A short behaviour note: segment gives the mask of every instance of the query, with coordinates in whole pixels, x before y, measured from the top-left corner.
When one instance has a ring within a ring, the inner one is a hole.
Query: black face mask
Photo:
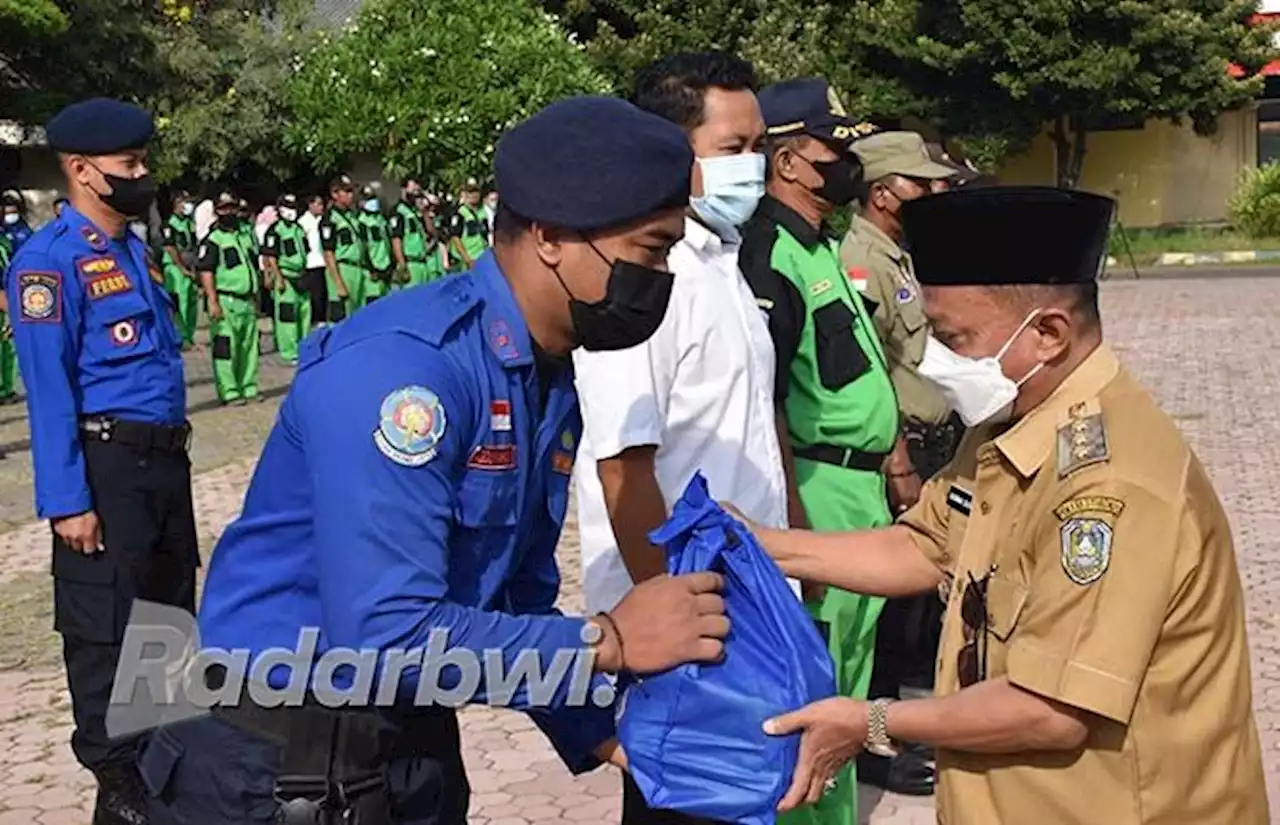
[[[127,218],[141,217],[149,210],[157,194],[157,184],[149,174],[136,178],[125,178],[103,172],[99,167],[91,163],[96,168],[112,190],[107,194],[98,194],[99,198],[110,208]]]
[[[823,179],[822,186],[814,192],[833,206],[840,207],[847,205],[856,197],[858,183],[862,173],[862,166],[845,150],[837,160],[821,162],[808,161]]]
[[[238,228],[240,224],[240,220],[238,216],[234,214],[222,214],[217,216],[217,222],[220,227],[226,230],[233,230]]]
[[[594,245],[588,242],[594,252],[611,266],[604,299],[594,303],[581,301],[572,295],[557,271],[553,270],[569,298],[571,319],[579,344],[588,351],[608,351],[628,349],[645,342],[656,332],[664,317],[669,302],[673,281],[671,274],[622,260],[609,261]]]

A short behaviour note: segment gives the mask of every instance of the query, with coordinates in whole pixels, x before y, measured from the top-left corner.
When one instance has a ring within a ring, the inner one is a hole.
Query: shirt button
[[[983,501],[980,505],[980,512],[985,515],[989,513],[991,508],[989,502]]]
[[[951,560],[950,554],[944,551],[939,554],[939,560],[944,564],[949,564]]]

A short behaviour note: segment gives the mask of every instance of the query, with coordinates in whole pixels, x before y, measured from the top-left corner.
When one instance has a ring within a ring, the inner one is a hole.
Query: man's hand
[[[349,293],[345,284],[346,283],[337,283],[336,286],[336,292],[338,297],[344,299],[349,298]]]
[[[211,319],[218,321],[223,320],[224,314],[219,302],[215,299],[208,301],[208,311]]]
[[[664,575],[637,584],[609,615],[621,639],[616,636],[606,620],[596,620],[607,633],[599,649],[600,669],[610,673],[625,670],[637,673],[660,672],[687,662],[717,662],[724,654],[723,640],[729,632],[729,621],[724,614],[724,600],[717,592],[723,588],[723,578],[716,573],[702,572],[675,577]]]
[[[604,742],[593,751],[593,755],[602,762],[610,764],[623,770],[627,770],[628,764],[626,756],[616,736]]]
[[[94,511],[88,511],[77,515],[53,520],[53,528],[56,534],[72,549],[87,555],[106,549],[102,544],[100,523]]]
[[[895,517],[905,512],[917,503],[920,497],[922,488],[922,480],[915,471],[896,473],[886,473],[886,478],[890,502]]]
[[[862,750],[868,734],[865,703],[842,697],[834,697],[816,702],[798,710],[766,721],[763,728],[767,734],[778,736],[801,732],[799,757],[792,783],[778,806],[779,812],[818,802],[827,788],[828,783],[842,767]]]

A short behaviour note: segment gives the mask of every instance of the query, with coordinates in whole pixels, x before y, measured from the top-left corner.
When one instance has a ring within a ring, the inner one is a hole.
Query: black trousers
[[[623,771],[623,803],[621,825],[722,825],[714,820],[697,817],[675,811],[650,808],[639,788],[629,774]]]
[[[299,285],[309,298],[312,310],[313,326],[327,320],[329,308],[328,303],[326,274],[324,267],[306,268]]]
[[[177,606],[194,613],[196,569],[199,565],[197,535],[193,510],[189,459],[184,452],[161,452],[109,442],[85,441],[84,453],[93,504],[101,525],[105,552],[87,556],[70,548],[54,534],[53,547],[55,628],[61,635],[76,728],[71,743],[78,762],[100,777],[120,773],[121,766],[133,767],[140,742],[137,738],[112,741],[107,735],[105,719],[126,624],[134,598]]]

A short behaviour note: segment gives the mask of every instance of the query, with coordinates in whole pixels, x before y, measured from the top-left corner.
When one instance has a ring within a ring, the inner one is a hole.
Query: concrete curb
[[[1173,267],[1208,266],[1253,263],[1276,260],[1280,260],[1280,250],[1251,250],[1202,253],[1163,253],[1151,267]],[[1122,260],[1109,255],[1106,263],[1109,268],[1123,265]]]

